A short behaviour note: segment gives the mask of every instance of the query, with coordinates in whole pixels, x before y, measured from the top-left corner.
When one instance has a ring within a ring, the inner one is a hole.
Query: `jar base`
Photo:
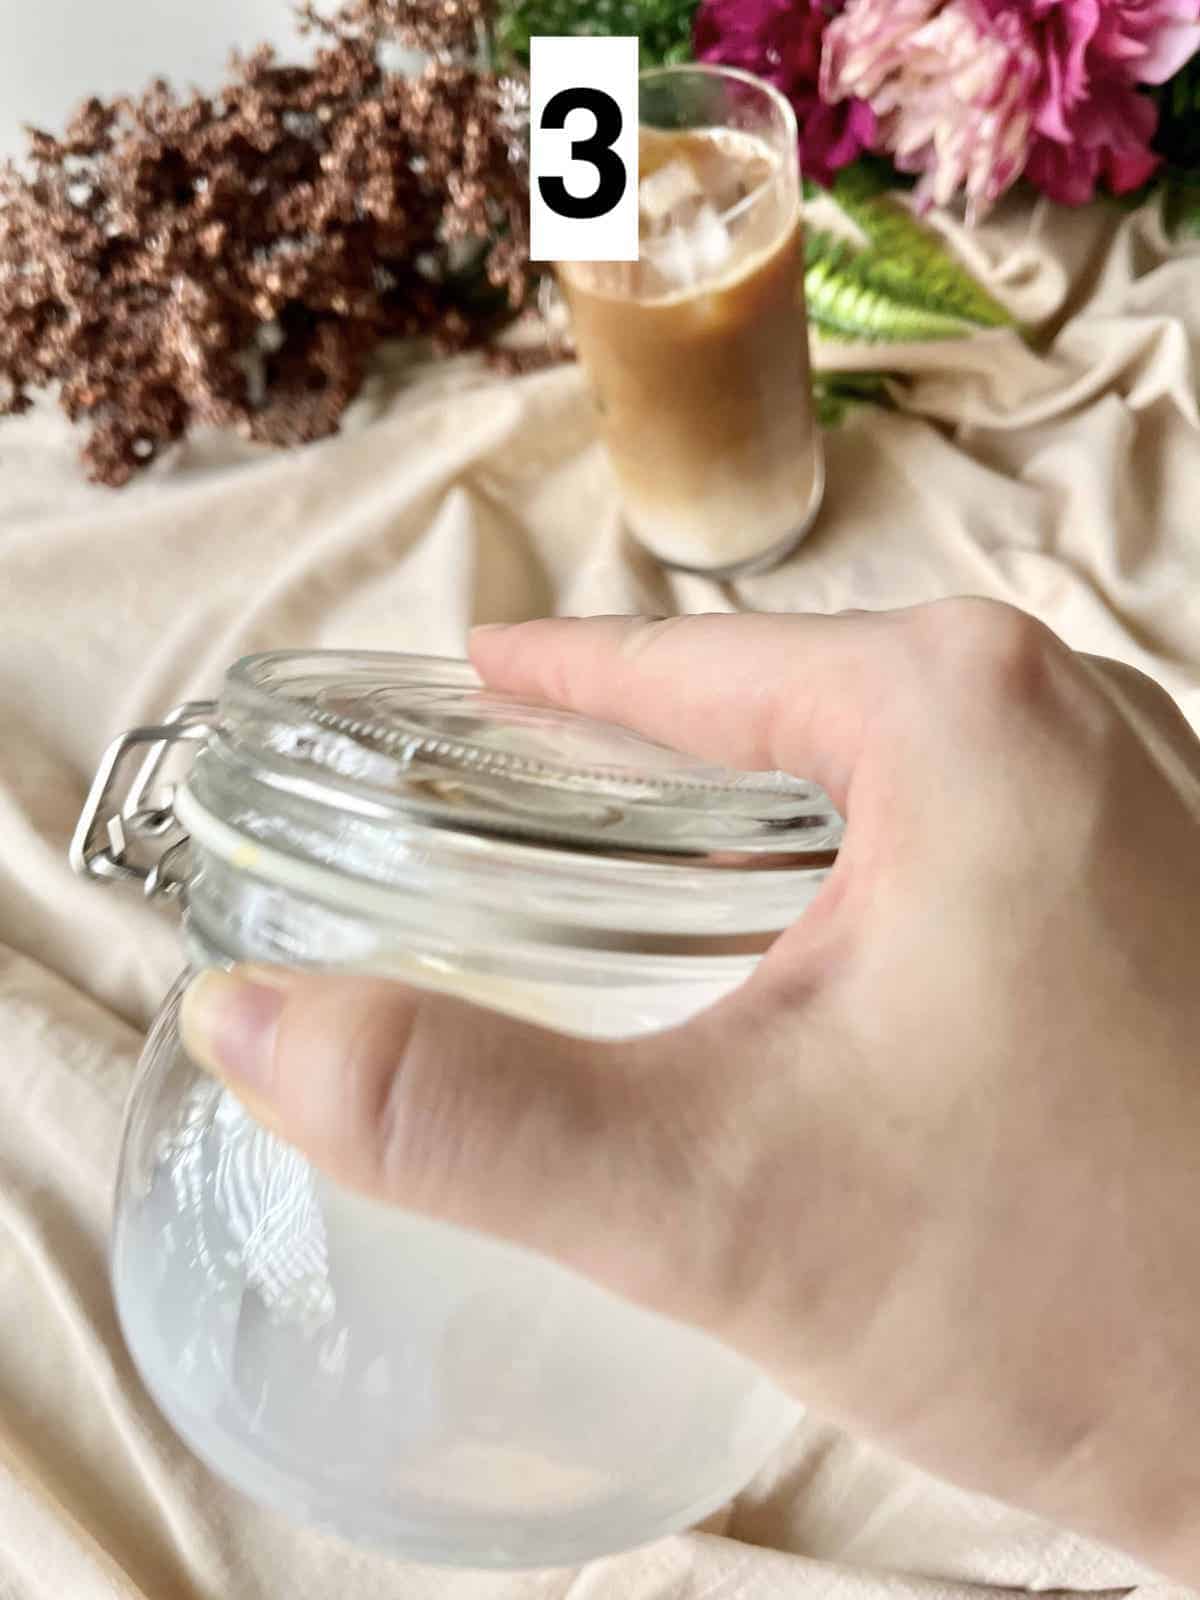
[[[176,1407],[135,1356],[140,1376],[160,1412],[197,1458],[217,1477],[249,1499],[303,1530],[315,1531],[393,1559],[445,1568],[517,1572],[572,1567],[628,1552],[694,1528],[730,1502],[754,1477],[743,1469],[690,1501],[669,1507],[653,1518],[642,1516],[579,1519],[574,1527],[564,1526],[565,1518],[556,1517],[519,1526],[509,1517],[483,1520],[471,1515],[406,1523],[391,1508],[354,1495],[335,1504],[313,1495],[311,1486],[290,1479],[280,1467],[271,1468],[258,1453],[235,1447],[227,1434],[199,1426],[196,1417]],[[758,1465],[765,1465],[794,1429],[790,1422]]]
[[[125,1342],[151,1396],[187,1445],[225,1481],[290,1519],[403,1558],[453,1566],[515,1569],[570,1565],[644,1544],[700,1521],[740,1491],[794,1427],[800,1410],[759,1371],[704,1335],[622,1301],[532,1252],[367,1200],[339,1187],[251,1121],[225,1090],[197,1075],[177,1051],[174,1072],[144,1077],[130,1108],[135,1140],[126,1148],[112,1259],[113,1290]],[[177,1108],[170,1120],[156,1110],[152,1163],[142,1162],[138,1126],[165,1086]]]

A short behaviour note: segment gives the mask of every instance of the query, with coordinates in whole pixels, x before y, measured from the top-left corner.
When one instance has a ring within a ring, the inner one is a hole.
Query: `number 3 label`
[[[638,253],[637,37],[534,37],[530,46],[531,260],[636,261]]]

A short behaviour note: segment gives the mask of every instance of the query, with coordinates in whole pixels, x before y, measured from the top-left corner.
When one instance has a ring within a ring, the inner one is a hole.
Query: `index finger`
[[[701,758],[748,770],[781,770],[819,783],[841,809],[862,748],[864,728],[887,686],[888,672],[878,659],[880,646],[901,612],[846,616],[749,614],[688,616],[659,620],[615,616],[537,621],[472,633],[471,657],[487,685],[616,723]]]

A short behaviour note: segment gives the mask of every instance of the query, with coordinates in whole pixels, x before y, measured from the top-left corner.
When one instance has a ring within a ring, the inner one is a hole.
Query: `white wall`
[[[311,46],[296,37],[287,0],[0,0],[0,155],[15,154],[21,147],[20,124],[30,121],[57,132],[76,103],[93,93],[104,95],[139,89],[149,78],[162,74],[179,86],[211,87],[219,78],[232,46],[245,48],[267,39],[296,60],[305,58]]]

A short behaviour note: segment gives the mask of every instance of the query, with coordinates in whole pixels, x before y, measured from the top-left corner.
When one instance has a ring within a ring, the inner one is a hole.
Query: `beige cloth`
[[[405,1567],[291,1528],[224,1489],[175,1441],[146,1398],[120,1342],[106,1279],[107,1208],[124,1098],[143,1029],[179,959],[172,920],[125,893],[76,883],[64,862],[68,836],[104,741],[182,699],[212,693],[229,661],[250,649],[304,645],[460,651],[468,623],[562,612],[879,607],[969,591],[1020,602],[1078,646],[1124,658],[1156,674],[1200,721],[1200,303],[1197,254],[1169,253],[1152,214],[1068,214],[1015,202],[963,247],[989,283],[1050,340],[1039,355],[1009,334],[883,353],[911,375],[900,414],[863,410],[829,440],[829,496],[820,527],[786,567],[733,588],[663,574],[623,542],[612,483],[574,369],[503,383],[466,361],[424,375],[382,374],[338,440],[297,455],[267,456],[213,437],[190,444],[135,487],[116,495],[81,482],[67,426],[48,410],[0,427],[0,1021],[5,1051],[0,1153],[0,1600],[343,1600],[609,1600],[760,1600],[808,1594],[847,1600],[958,1600],[978,1587],[1168,1592],[1127,1560],[937,1483],[811,1419],[755,1485],[703,1530],[572,1574],[490,1576]]]

